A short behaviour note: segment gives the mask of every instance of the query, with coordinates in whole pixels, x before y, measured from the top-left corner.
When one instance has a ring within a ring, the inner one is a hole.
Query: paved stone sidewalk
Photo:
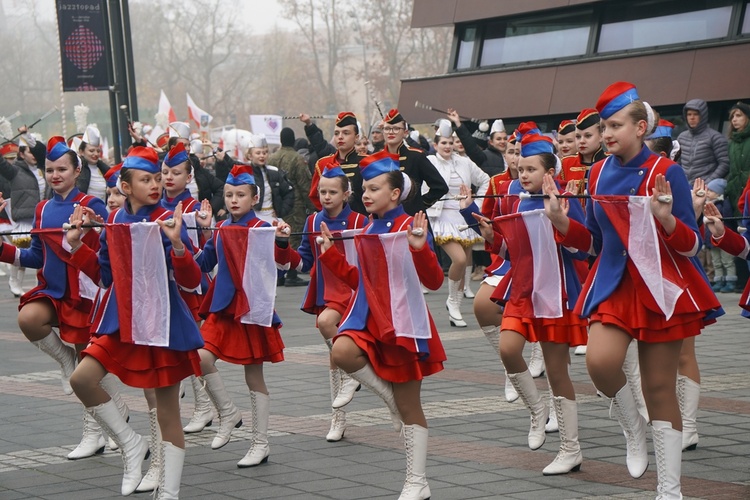
[[[580,473],[545,478],[540,472],[555,456],[559,443],[557,434],[549,434],[545,445],[534,453],[527,448],[528,416],[520,401],[508,404],[503,397],[503,377],[497,357],[481,333],[471,313],[471,301],[466,300],[462,309],[470,327],[463,329],[449,328],[444,303],[447,293],[445,289],[425,296],[438,326],[449,359],[444,371],[424,381],[423,401],[430,427],[430,437],[427,474],[434,499],[654,498],[656,468],[652,448],[650,468],[642,479],[630,479],[625,466],[625,443],[616,421],[609,420],[607,403],[596,396],[585,370],[585,357],[573,355],[571,371],[579,401],[580,439],[585,458]],[[349,428],[343,441],[329,444],[324,438],[330,423],[327,351],[314,325],[314,318],[297,310],[305,288],[280,288],[276,308],[285,323],[282,334],[287,347],[283,364],[266,365],[265,372],[272,399],[270,427],[271,454],[268,464],[247,470],[235,467],[249,447],[246,428],[238,428],[229,444],[217,452],[210,449],[213,430],[189,436],[181,497],[209,499],[396,499],[403,483],[405,463],[401,437],[392,430],[388,414],[378,399],[364,388],[347,407]],[[16,304],[3,281],[0,287],[0,496],[1,500],[36,498],[77,500],[119,497],[122,463],[118,453],[107,450],[103,455],[79,461],[67,461],[65,456],[80,440],[82,408],[74,396],[63,396],[56,364],[25,341],[16,326]],[[688,498],[725,499],[750,499],[750,321],[740,318],[736,294],[722,294],[727,315],[697,339],[697,350],[703,378],[699,417],[700,444],[696,450],[683,455],[683,494]],[[236,405],[247,408],[249,400],[241,368],[221,363],[219,368]],[[138,390],[122,387],[131,412],[131,424],[140,433],[149,434],[145,402]],[[187,421],[193,407],[190,387],[183,401],[183,415]],[[537,386],[546,391],[546,379],[539,378]]]

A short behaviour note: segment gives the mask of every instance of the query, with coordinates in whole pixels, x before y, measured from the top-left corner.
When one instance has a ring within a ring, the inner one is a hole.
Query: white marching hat
[[[101,145],[101,135],[96,125],[87,125],[86,129],[81,140],[89,145],[97,147]]]
[[[453,136],[453,131],[452,126],[450,121],[446,119],[440,119],[436,124],[437,128],[436,135],[445,138]]]
[[[496,119],[492,124],[490,131],[490,135],[494,134],[496,132],[504,132],[505,130],[504,123],[502,119]]]
[[[190,128],[189,124],[185,122],[176,121],[169,123],[169,137],[178,137],[184,139],[190,139]]]

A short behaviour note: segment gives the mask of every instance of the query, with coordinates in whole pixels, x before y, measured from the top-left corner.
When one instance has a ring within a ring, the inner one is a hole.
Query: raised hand
[[[455,109],[451,108],[447,108],[447,118],[452,122],[458,127],[462,126],[461,125],[461,122],[460,117],[458,113]]]
[[[581,182],[578,180],[574,179],[567,182],[565,190],[569,193],[573,195],[575,195],[579,194],[579,189]]]
[[[482,236],[485,240],[491,244],[494,242],[494,230],[492,226],[491,221],[485,217],[481,214],[476,213],[472,213],[472,215],[477,221],[480,232]]]
[[[320,253],[323,254],[333,246],[332,235],[326,223],[321,221],[321,235],[316,238],[316,242],[320,245]]]
[[[464,209],[468,207],[472,204],[472,193],[470,187],[466,186],[467,185],[462,184],[459,189],[459,194],[463,198],[459,200],[459,208]]]
[[[423,211],[419,211],[414,217],[412,225],[413,226],[407,227],[407,232],[409,245],[416,250],[422,249],[427,240],[427,234],[428,228],[427,217]]]
[[[211,226],[212,214],[212,208],[210,203],[208,199],[204,199],[201,203],[200,208],[196,216],[196,222],[199,227],[205,228]]]
[[[691,191],[691,195],[692,203],[696,219],[700,216],[702,212],[707,200],[706,195],[706,183],[700,178],[696,178],[694,182],[693,187]]]
[[[173,250],[177,253],[184,251],[184,245],[181,239],[182,219],[182,202],[179,202],[175,208],[172,219],[166,221],[162,220],[158,220],[156,221],[163,233],[171,241]]]
[[[0,193],[0,211],[4,210],[7,204],[7,202],[3,197],[3,195],[1,191]]]
[[[673,204],[672,193],[670,184],[662,174],[657,174],[651,197],[651,210],[654,217],[658,220],[665,230],[667,234],[672,234],[676,226],[676,221],[672,213],[672,208]]]
[[[704,215],[704,221],[706,226],[714,237],[721,238],[725,232],[725,227],[722,220],[722,216],[718,208],[712,203],[707,203],[703,209]]]
[[[568,199],[556,197],[559,193],[553,177],[549,174],[545,174],[543,179],[542,192],[549,197],[544,199],[544,207],[545,213],[555,228],[563,234],[567,234],[570,222],[568,216],[570,205]]]
[[[283,221],[275,220],[271,223],[276,229],[275,237],[278,239],[288,240],[291,232],[291,226]]]

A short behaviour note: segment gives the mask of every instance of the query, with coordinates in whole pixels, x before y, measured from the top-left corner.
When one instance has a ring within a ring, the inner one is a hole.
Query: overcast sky
[[[260,34],[271,31],[276,23],[282,28],[289,28],[293,26],[291,22],[280,19],[280,8],[277,0],[238,0],[238,7],[241,11],[237,17],[242,20],[242,23],[250,27],[253,33]],[[31,12],[31,4],[35,2],[41,16],[52,20],[55,12],[55,0],[0,0],[3,5],[5,14],[11,16],[15,14],[20,15]],[[167,0],[150,0],[151,2],[175,5],[175,1]],[[130,0],[130,4],[146,0]]]

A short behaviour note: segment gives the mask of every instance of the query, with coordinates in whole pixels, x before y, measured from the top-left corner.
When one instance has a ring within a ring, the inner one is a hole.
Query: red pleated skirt
[[[85,309],[80,308],[83,304],[79,301],[74,301],[70,299],[55,299],[44,293],[37,292],[33,289],[21,297],[19,305],[19,310],[23,308],[25,305],[38,300],[47,300],[55,310],[61,339],[66,342],[73,344],[87,344],[91,338],[90,304],[85,302]]]
[[[185,351],[178,351],[163,347],[146,346],[127,343],[120,341],[119,333],[105,335],[95,335],[92,339],[91,344],[82,352],[82,356],[90,355],[102,364],[108,372],[113,373],[125,384],[131,387],[142,388],[156,388],[172,386],[192,375],[201,376],[200,359],[197,350]]]
[[[186,292],[180,289],[180,295],[190,310],[194,320],[199,323],[202,319],[199,314],[201,303],[203,296],[194,293]]]
[[[267,327],[243,324],[234,319],[234,315],[221,313],[209,313],[200,330],[205,343],[204,349],[208,350],[220,359],[233,364],[243,365],[256,364],[267,362],[277,363],[284,360],[283,352],[284,346],[278,326]]]
[[[432,338],[428,340],[429,354],[425,356],[397,344],[382,342],[366,330],[350,330],[342,331],[334,338],[334,342],[342,336],[350,337],[366,354],[376,374],[385,380],[395,383],[403,383],[416,380],[421,380],[425,377],[443,370],[443,363],[447,358],[433,321],[430,316],[430,325]],[[369,327],[372,323],[369,317],[367,321]]]
[[[636,289],[629,273],[624,273],[621,283],[608,299],[601,303],[591,315],[590,323],[599,322],[606,325],[614,326],[626,332],[636,340],[644,342],[667,342],[699,335],[704,325],[705,312],[695,312],[674,314],[668,321],[665,315],[647,308],[637,296]]]
[[[563,316],[559,318],[523,318],[503,316],[500,330],[510,330],[518,332],[525,337],[528,342],[547,342],[567,344],[571,346],[586,345],[588,337],[587,321],[567,309],[563,309]]]

